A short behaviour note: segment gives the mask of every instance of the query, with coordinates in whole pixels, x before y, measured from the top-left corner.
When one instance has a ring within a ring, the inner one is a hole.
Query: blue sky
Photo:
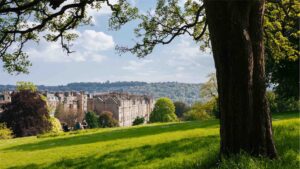
[[[158,46],[153,53],[144,58],[140,59],[129,53],[118,55],[114,49],[115,45],[132,46],[134,38],[133,29],[137,23],[130,23],[118,31],[110,31],[108,27],[109,10],[105,8],[99,11],[92,11],[88,12],[94,17],[94,22],[93,26],[86,26],[80,27],[77,31],[79,38],[73,42],[72,49],[77,52],[68,55],[62,50],[58,43],[51,43],[41,40],[39,44],[31,43],[26,46],[26,50],[29,55],[33,65],[30,69],[30,74],[10,75],[2,70],[0,72],[0,84],[14,84],[18,81],[30,81],[36,84],[53,85],[61,85],[73,82],[91,82],[118,81],[139,81],[152,82],[173,81],[191,83],[205,82],[207,74],[214,72],[214,65],[211,53],[207,53],[200,51],[198,46],[189,36],[183,36],[176,39],[173,43],[163,46]],[[137,6],[143,11],[153,8],[154,0],[132,0],[132,3]]]

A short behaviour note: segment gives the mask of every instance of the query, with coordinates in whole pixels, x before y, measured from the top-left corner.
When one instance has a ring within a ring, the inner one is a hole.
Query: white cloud
[[[178,43],[174,45],[171,49],[166,51],[165,54],[166,55],[172,58],[168,59],[167,64],[171,66],[181,67],[180,69],[189,67],[190,66],[200,66],[201,62],[208,59],[211,61],[212,57],[209,53],[201,51],[199,47],[199,44],[195,44],[191,39],[186,37],[182,37]]]
[[[112,36],[106,34],[102,32],[97,32],[93,30],[85,30],[81,33],[76,31],[72,33],[78,33],[78,39],[74,41],[72,47],[71,45],[71,50],[74,50],[75,52],[68,55],[62,48],[59,42],[48,42],[41,38],[39,45],[31,45],[31,47],[26,50],[30,57],[37,60],[42,60],[46,62],[77,62],[90,61],[101,62],[107,57],[100,53],[109,50],[113,48],[115,44]]]
[[[80,35],[80,39],[76,42],[78,45],[82,45],[82,47],[88,51],[100,51],[107,50],[113,48],[115,44],[114,43],[112,36],[106,34],[102,32],[97,32],[93,30],[86,30]]]
[[[131,71],[137,70],[141,68],[147,64],[154,62],[152,61],[154,60],[145,59],[141,59],[137,61],[135,60],[128,61],[128,64],[127,65],[122,67],[122,69],[127,70],[133,70]]]

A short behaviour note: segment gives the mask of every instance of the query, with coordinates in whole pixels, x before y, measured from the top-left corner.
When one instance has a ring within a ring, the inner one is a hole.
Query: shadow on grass
[[[160,168],[164,169],[171,168],[180,168],[184,169],[193,168],[208,168],[215,164],[217,160],[218,155],[218,143],[219,141],[218,136],[208,136],[206,137],[201,137],[184,139],[155,145],[145,145],[141,147],[125,149],[108,153],[100,157],[96,154],[86,157],[77,158],[73,159],[63,159],[57,162],[50,164],[39,165],[33,164],[28,165],[24,166],[13,167],[10,169],[34,169],[43,168],[47,169],[70,168],[80,169],[84,168],[107,169],[125,169],[133,167],[138,168]],[[191,154],[195,152],[194,156],[183,161],[181,158]]]
[[[277,120],[285,120],[293,118],[299,118],[300,116],[299,112],[297,111],[290,111],[288,112],[272,113],[272,119],[276,121]]]
[[[79,169],[85,168],[94,169],[127,169],[131,168],[146,169],[151,168],[156,169],[207,169],[211,168],[232,169],[238,169],[242,168],[253,169],[259,168],[268,169],[272,169],[277,168],[284,169],[299,168],[299,162],[298,158],[299,148],[299,135],[279,133],[282,134],[276,138],[277,143],[281,143],[276,145],[279,151],[280,158],[275,160],[271,160],[263,158],[254,158],[250,156],[241,155],[230,158],[218,164],[219,138],[218,136],[211,136],[190,138],[154,145],[145,145],[140,147],[124,149],[108,153],[101,156],[95,154],[78,158],[70,159],[62,159],[50,164],[44,164],[40,165],[32,164],[22,166],[13,167],[9,169],[38,169],[42,168],[47,169],[66,169],[64,168]],[[187,156],[193,153],[195,153],[193,157]],[[182,157],[186,157],[186,159],[182,161]]]
[[[217,121],[200,121],[198,122],[194,122],[174,123],[162,125],[147,126],[139,127],[127,128],[105,131],[97,133],[87,134],[69,137],[65,137],[53,138],[38,142],[34,143],[26,144],[10,147],[4,150],[30,151],[48,149],[57,147],[74,146],[72,145],[88,144],[96,142],[101,142],[120,139],[133,138],[141,137],[151,135],[159,134],[169,132],[182,131],[194,129],[199,128],[207,128],[215,126],[217,127]]]

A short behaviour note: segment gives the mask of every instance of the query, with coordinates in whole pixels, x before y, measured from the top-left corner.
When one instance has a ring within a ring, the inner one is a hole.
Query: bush
[[[175,107],[171,99],[167,98],[161,98],[156,101],[156,102],[153,110],[150,115],[150,122],[169,122],[178,121],[177,117],[175,113]]]
[[[276,99],[276,95],[275,93],[271,91],[267,91],[266,95],[267,97],[267,99],[269,103],[269,108],[272,114],[273,113],[277,113],[279,111],[278,106]]]
[[[287,112],[292,111],[298,111],[300,107],[300,101],[298,99],[290,98],[289,99],[280,97],[275,93],[272,91],[268,91],[267,93],[267,97],[269,104],[269,106],[271,113]]]
[[[85,116],[85,119],[87,123],[89,128],[98,128],[99,126],[98,120],[98,116],[93,112],[87,112]]]
[[[137,125],[143,124],[145,121],[144,117],[136,117],[135,120],[134,120],[132,125],[134,126]]]
[[[104,128],[109,127],[117,127],[118,125],[118,121],[113,118],[113,114],[110,112],[105,111],[101,113],[99,117],[99,123],[100,127]]]
[[[220,112],[218,104],[218,98],[213,98],[212,100],[207,103],[211,106],[207,106],[210,108],[207,110],[205,111],[207,111],[209,115],[213,115],[215,118],[219,119],[220,117]]]
[[[50,117],[50,122],[52,126],[50,132],[51,133],[59,133],[63,131],[62,128],[60,121],[56,118],[54,117]]]
[[[47,103],[43,100],[41,95],[37,92],[34,92],[30,90],[22,90],[12,94],[12,102],[7,104],[3,108],[4,110],[1,116],[1,122],[5,122],[8,127],[12,129],[15,136],[19,137],[26,136],[30,136],[44,133],[50,131],[51,127],[50,118],[47,107]]]
[[[177,101],[178,102],[174,102],[175,110],[175,114],[178,115],[176,116],[180,118],[183,117],[183,114],[188,111],[190,110],[190,108],[187,104],[183,102]]]
[[[0,139],[9,139],[13,137],[12,130],[11,130],[8,128],[7,127],[5,123],[0,123]]]
[[[215,118],[220,119],[220,111],[218,105],[219,104],[215,104],[214,108],[213,109],[213,113],[215,117]]]
[[[184,114],[184,120],[192,121],[195,120],[201,120],[208,119],[213,115],[216,108],[215,107],[216,102],[214,101],[215,99],[212,100],[205,103],[199,103],[201,102],[196,103],[192,106],[191,110],[185,113]]]
[[[210,115],[206,114],[208,113],[203,110],[199,110],[201,111],[193,109],[189,111],[184,114],[184,120],[191,121],[202,120],[209,119],[210,117]]]
[[[66,123],[68,126],[73,127],[76,125],[76,121],[83,121],[85,114],[84,113],[79,111],[79,112],[74,109],[65,109],[63,104],[61,103],[59,103],[56,108],[55,113],[55,117],[59,119],[61,123]]]

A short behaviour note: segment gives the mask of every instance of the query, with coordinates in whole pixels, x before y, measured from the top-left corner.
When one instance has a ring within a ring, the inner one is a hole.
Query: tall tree
[[[243,150],[255,155],[264,155],[275,158],[277,154],[272,136],[272,129],[271,120],[266,95],[264,59],[263,38],[263,26],[264,0],[232,1],[212,1],[206,0],[205,3],[206,12],[217,74],[219,99],[221,116],[220,120],[221,128],[221,152],[225,154],[232,153],[238,153]]]
[[[150,13],[147,15],[141,15],[142,22],[136,30],[138,37],[142,37],[142,41],[131,48],[125,47],[118,47],[121,52],[129,51],[142,57],[152,52],[155,46],[159,44],[170,44],[178,35],[187,34],[191,36],[197,41],[203,41],[207,43],[200,43],[202,50],[211,44],[216,70],[218,89],[220,114],[221,154],[233,154],[238,153],[243,150],[253,155],[261,155],[273,158],[277,156],[273,138],[271,121],[266,94],[263,31],[264,0],[247,0],[243,1],[223,0],[213,0],[195,1],[189,0],[185,3],[184,10],[178,4],[178,0],[168,0],[170,1],[159,0],[154,14]]]
[[[47,104],[42,95],[36,92],[28,90],[22,90],[12,94],[12,102],[4,106],[4,112],[2,113],[0,121],[6,123],[8,127],[12,129],[15,136],[19,137],[26,136],[30,136],[40,134],[51,130],[52,125],[50,121],[50,117],[47,108]]]
[[[216,75],[215,73],[211,73],[207,76],[209,80],[202,84],[202,85],[200,89],[200,94],[201,98],[207,101],[209,101],[213,99],[217,99],[218,97],[218,91]]]
[[[163,98],[159,98],[155,103],[154,108],[150,115],[150,122],[173,122],[178,120],[176,115],[175,112],[175,107],[173,101],[170,99],[165,97]]]

